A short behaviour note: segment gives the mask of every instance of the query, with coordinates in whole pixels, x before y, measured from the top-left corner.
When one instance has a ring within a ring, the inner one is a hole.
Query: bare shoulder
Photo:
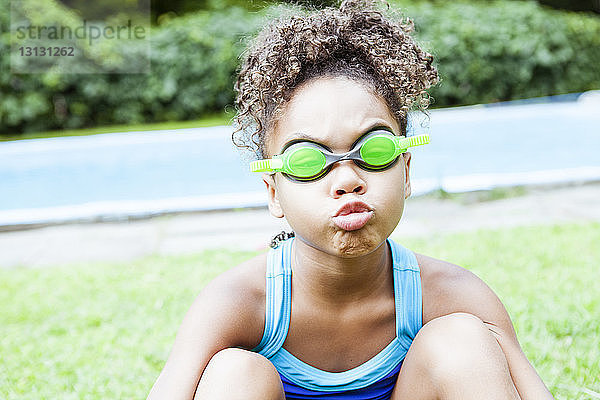
[[[510,336],[514,335],[514,330],[509,316],[499,298],[489,286],[481,279],[470,271],[457,265],[444,261],[423,255],[417,253],[417,258],[421,272],[423,304],[423,324],[435,318],[457,312],[469,313],[477,316],[485,323],[491,326],[496,326]]]
[[[262,336],[264,324],[266,255],[260,255],[229,270],[220,275],[203,288],[188,311],[179,329],[172,349],[165,365],[148,398],[192,398],[201,375],[212,356],[225,348],[239,347],[251,349],[259,343]]]
[[[228,342],[223,344],[229,346],[236,346],[251,349],[259,343],[263,332],[265,317],[265,287],[266,265],[266,254],[261,254],[239,265],[228,270],[216,277],[204,287],[195,300],[186,317],[204,319],[209,314],[217,314],[216,318],[226,323],[227,331],[231,336]],[[227,333],[222,331],[220,336],[225,338]]]
[[[417,254],[417,260],[420,268],[423,302],[423,320],[424,324],[438,317],[454,313],[469,313],[479,318],[489,330],[500,346],[505,355],[512,379],[522,399],[549,399],[553,398],[541,379],[525,355],[517,339],[515,331],[510,318],[504,306],[492,289],[473,273],[459,266],[437,259]]]

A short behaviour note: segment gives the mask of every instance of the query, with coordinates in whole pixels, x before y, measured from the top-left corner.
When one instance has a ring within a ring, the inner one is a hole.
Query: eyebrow
[[[301,132],[298,132],[293,134],[294,136],[289,140],[285,143],[293,142],[291,141],[306,140],[311,141],[319,143],[319,141],[318,139],[314,137]]]
[[[389,131],[395,135],[396,135],[396,132],[394,132],[393,128],[388,124],[381,121],[374,121],[368,128],[363,131],[363,135],[374,130],[378,129],[385,130]]]
[[[365,129],[363,129],[361,134],[359,135],[357,139],[372,131],[379,129],[390,131],[396,135],[392,127],[382,121],[376,121],[370,125]],[[307,134],[301,132],[293,133],[294,136],[284,144],[284,147],[287,147],[289,143],[301,141],[306,140],[321,144],[320,140],[314,137]]]

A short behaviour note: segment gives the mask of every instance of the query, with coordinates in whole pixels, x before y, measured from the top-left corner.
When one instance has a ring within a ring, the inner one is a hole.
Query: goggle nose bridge
[[[360,152],[361,146],[357,146],[357,147],[350,151],[342,154],[335,154],[323,149],[321,150],[325,157],[326,162],[324,168],[327,168],[337,162],[345,160],[356,160],[361,161],[362,159]]]

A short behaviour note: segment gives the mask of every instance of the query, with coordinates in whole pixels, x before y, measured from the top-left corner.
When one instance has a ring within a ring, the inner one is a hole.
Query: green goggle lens
[[[390,137],[384,136],[377,136],[367,139],[360,149],[360,154],[363,160],[366,164],[378,167],[385,165],[393,161],[396,155],[395,152],[396,148],[395,143]]]
[[[331,165],[342,160],[352,160],[363,169],[374,171],[382,171],[392,165],[399,155],[407,151],[408,147],[423,145],[429,143],[429,138],[427,134],[409,137],[398,137],[387,131],[377,130],[367,134],[355,144],[349,152],[339,154],[330,152],[320,144],[311,141],[293,143],[280,154],[268,159],[254,161],[251,165],[251,172],[281,172],[290,179],[302,181],[312,181],[318,179],[326,174]]]
[[[326,162],[326,157],[321,151],[313,147],[301,147],[292,151],[287,158],[287,162],[286,162],[290,175],[304,178],[316,175],[324,169]]]

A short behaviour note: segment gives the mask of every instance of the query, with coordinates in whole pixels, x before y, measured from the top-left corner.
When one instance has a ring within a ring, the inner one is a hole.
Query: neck
[[[306,293],[313,299],[321,302],[342,304],[355,302],[382,293],[381,289],[393,284],[392,264],[391,255],[386,242],[382,243],[376,250],[366,255],[350,258],[344,258],[326,253],[309,245],[299,238],[295,239],[292,251],[292,263],[294,274],[294,283],[296,289]]]

